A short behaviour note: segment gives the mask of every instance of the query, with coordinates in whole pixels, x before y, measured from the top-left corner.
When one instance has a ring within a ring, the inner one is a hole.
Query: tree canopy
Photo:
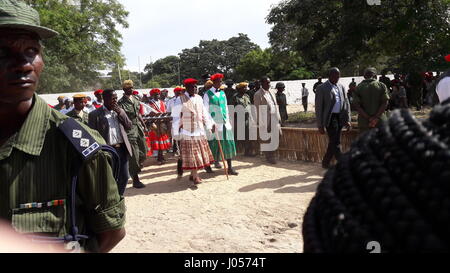
[[[38,93],[54,93],[87,90],[94,87],[99,80],[97,71],[114,67],[118,64],[123,66],[124,59],[120,52],[122,37],[116,26],[128,27],[127,19],[128,13],[117,0],[81,0],[76,4],[72,4],[73,1],[49,0],[26,0],[27,3],[37,10],[40,14],[42,25],[58,31],[61,35],[43,42],[45,47],[44,54],[46,67],[42,76]]]
[[[348,75],[356,68],[363,70],[364,66],[393,67],[406,71],[411,69],[420,70],[438,69],[445,65],[443,58],[450,50],[450,0],[387,0],[381,1],[381,5],[369,5],[366,0],[347,1],[335,0],[287,0],[272,9],[267,18],[267,22],[274,25],[269,35],[270,42],[274,50],[279,52],[288,51],[297,51],[303,58],[308,68],[318,73],[330,66],[338,66],[347,69]]]

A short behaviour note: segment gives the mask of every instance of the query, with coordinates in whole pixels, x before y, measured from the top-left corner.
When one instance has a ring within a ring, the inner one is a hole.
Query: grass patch
[[[295,112],[297,113],[292,113],[288,115],[288,118],[287,123],[312,123],[316,122],[316,117],[314,112]]]

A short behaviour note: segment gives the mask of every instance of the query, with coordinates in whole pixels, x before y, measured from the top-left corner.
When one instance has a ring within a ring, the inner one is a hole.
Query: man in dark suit
[[[123,195],[129,178],[128,163],[129,158],[132,154],[132,150],[126,133],[131,129],[132,123],[123,109],[118,106],[117,101],[117,95],[115,91],[111,89],[108,89],[103,91],[103,99],[104,105],[89,114],[89,121],[88,123],[91,128],[97,130],[102,136],[106,140],[107,144],[115,148],[120,158],[119,191],[119,195]]]
[[[341,154],[340,143],[341,132],[343,127],[347,127],[349,131],[351,127],[350,105],[346,94],[344,86],[338,82],[340,77],[340,72],[338,68],[331,68],[329,72],[329,77],[328,81],[317,87],[315,102],[315,108],[317,124],[320,134],[325,134],[325,127],[329,138],[329,142],[327,151],[323,159],[322,164],[322,168],[329,168],[333,156],[338,160]]]

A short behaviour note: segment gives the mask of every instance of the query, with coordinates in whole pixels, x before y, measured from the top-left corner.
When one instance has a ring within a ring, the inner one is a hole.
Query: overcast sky
[[[200,40],[226,40],[240,33],[246,33],[253,42],[264,48],[270,47],[267,34],[272,26],[265,23],[265,19],[269,12],[272,5],[276,5],[281,0],[157,0],[119,0],[130,13],[128,18],[129,29],[121,29],[123,37],[123,43],[122,52],[127,60],[127,69],[134,71],[139,71],[138,56],[140,58],[141,71],[148,62],[171,55],[177,55],[182,49],[191,48],[198,45]]]

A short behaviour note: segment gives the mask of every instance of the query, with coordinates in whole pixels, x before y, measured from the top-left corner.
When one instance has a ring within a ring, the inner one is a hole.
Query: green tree
[[[179,54],[180,58],[180,68],[182,78],[191,77],[199,78],[206,73],[223,73],[228,78],[232,78],[236,77],[236,69],[242,57],[243,57],[252,50],[259,49],[259,46],[253,43],[246,34],[241,33],[237,36],[224,41],[215,40],[207,41],[200,41],[199,45],[190,49],[185,49]]]
[[[236,74],[240,76],[237,80],[241,81],[242,80],[247,80],[258,79],[263,76],[268,75],[266,76],[272,77],[272,71],[271,67],[272,55],[270,49],[260,50],[262,49],[257,49],[250,52],[241,59],[239,64],[236,69]]]
[[[331,66],[348,67],[348,75],[358,64],[362,70],[366,65],[382,67],[395,65],[404,70],[413,67],[417,70],[434,69],[441,67],[444,63],[442,56],[450,51],[450,0],[385,0],[379,5],[368,5],[366,0],[349,1],[331,0],[287,0],[272,9],[267,18],[268,23],[273,24],[273,28],[269,35],[270,41],[274,49],[280,52],[294,50],[301,54],[308,68],[318,73]]]
[[[128,27],[127,19],[128,13],[117,0],[79,0],[77,5],[72,4],[73,1],[47,0],[25,0],[40,13],[42,25],[58,31],[60,35],[52,39],[44,41],[45,50],[44,55],[46,66],[40,84],[39,93],[54,93],[71,91],[75,92],[90,89],[98,82],[99,70],[103,70],[109,67],[114,67],[118,64],[123,66],[124,60],[120,53],[122,35],[118,32],[117,25]]]
[[[143,77],[143,81],[146,85],[150,81],[157,82],[161,86],[171,86],[178,85],[178,69],[180,62],[180,58],[176,56],[170,56],[160,59],[153,63],[147,64],[144,69],[145,73]]]

